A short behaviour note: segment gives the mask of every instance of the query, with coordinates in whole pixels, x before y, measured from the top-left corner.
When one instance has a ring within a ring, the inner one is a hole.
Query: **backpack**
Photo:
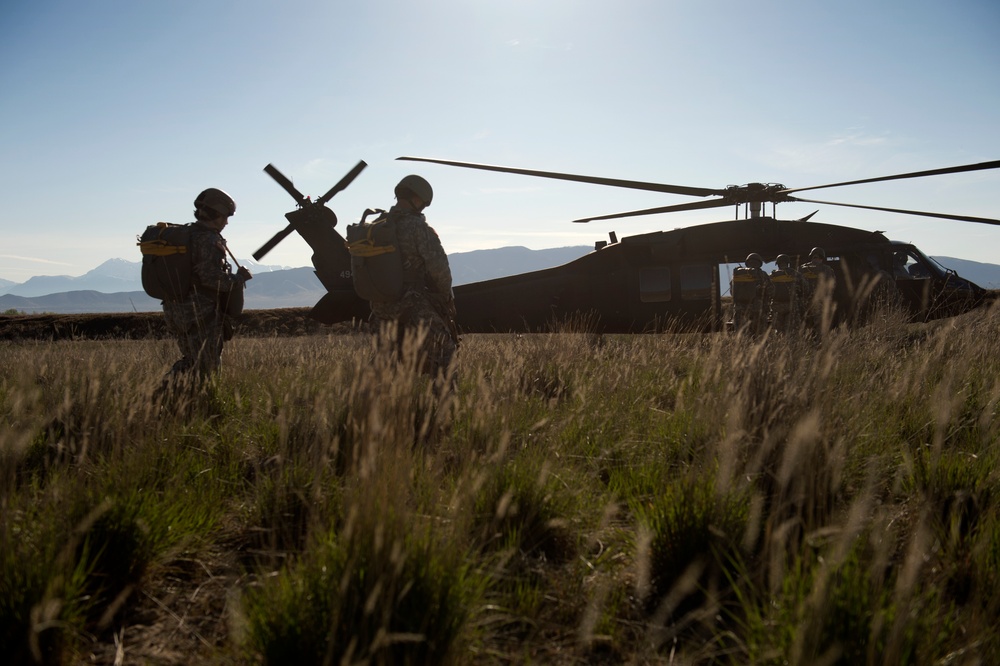
[[[793,304],[799,296],[796,276],[789,271],[781,269],[775,269],[771,274],[771,280],[773,287],[773,293],[772,306],[776,311],[783,312],[789,312]]]
[[[758,278],[754,270],[748,267],[739,267],[733,270],[733,276],[731,282],[731,294],[735,303],[742,304],[749,304],[758,299]]]
[[[351,270],[354,289],[358,296],[368,301],[381,302],[393,302],[402,297],[404,286],[402,257],[397,248],[396,225],[395,216],[390,217],[385,211],[367,209],[359,223],[348,225],[346,231],[346,246],[351,256]],[[380,214],[373,222],[367,222],[367,217],[374,213]]]
[[[190,247],[191,225],[160,222],[148,226],[142,235],[137,237],[142,256],[141,280],[144,291],[153,298],[164,300],[180,300],[188,295],[192,286],[192,268]]]

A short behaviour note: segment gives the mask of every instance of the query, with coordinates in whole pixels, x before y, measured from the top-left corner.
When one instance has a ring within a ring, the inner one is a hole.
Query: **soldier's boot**
[[[161,414],[171,413],[180,414],[186,413],[190,410],[203,383],[201,373],[196,371],[195,362],[186,357],[175,362],[170,371],[166,374],[158,387],[153,393],[152,397],[154,408],[159,410]]]

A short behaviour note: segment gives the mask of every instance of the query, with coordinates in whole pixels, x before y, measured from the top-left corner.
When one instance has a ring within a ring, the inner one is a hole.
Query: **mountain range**
[[[141,263],[111,258],[82,276],[35,276],[22,283],[0,280],[0,312],[11,310],[27,313],[44,312],[66,314],[157,311],[161,302],[146,295],[141,286]],[[591,251],[587,245],[542,250],[514,247],[449,254],[454,285],[458,285],[562,265]],[[264,265],[251,260],[240,260],[240,264],[246,266],[254,276],[245,293],[246,309],[263,309],[312,306],[326,293],[311,267],[294,268]]]
[[[68,314],[157,311],[161,302],[146,295],[141,286],[141,263],[112,258],[82,276],[34,276],[22,284],[0,279],[0,312],[15,310],[19,312]],[[449,254],[454,284],[459,285],[558,266],[569,262],[591,251],[587,245],[540,250],[512,247]],[[263,309],[312,306],[326,293],[311,267],[293,268],[260,264],[252,260],[240,260],[255,275],[245,297],[247,309]],[[1000,265],[943,257],[932,257],[941,264],[987,289],[1000,289]]]

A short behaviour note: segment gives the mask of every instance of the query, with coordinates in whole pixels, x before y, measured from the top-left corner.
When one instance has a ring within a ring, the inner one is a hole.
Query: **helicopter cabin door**
[[[691,327],[708,330],[717,330],[721,321],[718,266],[713,263],[686,263],[643,267],[639,272],[639,301],[636,305],[636,319],[645,323],[642,330],[662,330],[676,326]]]
[[[893,253],[892,260],[892,271],[898,291],[908,309],[913,313],[922,316],[928,315],[936,306],[940,307],[941,303],[933,303],[932,284],[933,269],[915,252],[902,248]]]
[[[718,263],[699,263],[683,264],[679,266],[679,278],[680,298],[684,308],[684,322],[706,331],[720,331],[722,321],[721,310],[721,295]]]

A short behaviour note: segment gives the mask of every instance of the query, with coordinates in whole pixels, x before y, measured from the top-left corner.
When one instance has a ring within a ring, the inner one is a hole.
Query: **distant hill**
[[[141,287],[141,263],[113,258],[83,276],[38,276],[0,291],[0,312],[11,309],[27,313],[47,313],[68,314],[127,312],[147,312],[161,309],[159,301],[146,296]],[[533,251],[522,246],[451,254],[449,258],[455,285],[548,268],[566,263],[587,253],[591,248],[583,246]],[[248,261],[240,261],[255,275],[246,290],[245,305],[247,309],[266,309],[313,306],[326,292],[311,267],[277,269]]]
[[[46,313],[68,314],[157,311],[161,309],[160,301],[147,296],[140,286],[139,290],[105,293],[92,290],[77,290],[29,297],[10,294],[0,295],[0,312],[12,309],[27,313]],[[313,306],[326,292],[310,267],[257,273],[246,292],[245,305],[247,309],[265,309]]]
[[[22,284],[0,281],[0,312],[11,309],[27,313],[81,314],[86,313],[144,312],[160,310],[160,303],[142,292],[140,276],[141,263],[112,258],[83,276],[37,276]],[[449,254],[454,284],[459,285],[563,265],[588,253],[593,249],[585,245],[541,250],[513,247]],[[265,309],[311,307],[326,293],[311,267],[287,268],[260,265],[251,260],[245,263],[255,275],[246,292],[246,309]],[[1000,289],[1000,266],[948,257],[933,257],[939,264],[988,289]]]
[[[1000,289],[1000,265],[977,262],[942,256],[932,258],[944,267],[955,271],[962,277],[971,281],[986,289]]]
[[[541,250],[533,250],[523,247],[510,247],[449,254],[449,259],[454,285],[459,285],[559,266],[570,262],[590,252],[594,248],[587,246],[573,246]]]
[[[449,258],[453,275],[453,280],[456,285],[561,265],[588,253],[592,249],[584,246],[539,250],[532,250],[522,247],[512,247],[450,254]],[[24,297],[36,297],[64,292],[93,291],[107,293],[142,291],[141,278],[141,262],[115,258],[109,260],[81,276],[34,276],[22,284],[0,279],[0,295],[7,294]],[[264,265],[252,260],[239,260],[255,275],[254,288],[260,288],[256,278],[265,273],[284,273],[288,271],[305,271],[311,274],[313,269]],[[291,280],[300,287],[301,276],[297,275]],[[311,286],[319,288],[318,281]]]
[[[46,313],[69,314],[136,312],[146,312],[160,309],[160,302],[147,296],[144,292],[122,292],[109,294],[90,290],[64,292],[34,297],[28,297],[6,294],[0,297],[0,313],[12,309],[29,314]]]
[[[92,291],[107,293],[142,291],[141,278],[141,262],[116,258],[108,260],[81,276],[35,276],[23,283],[14,283],[7,280],[0,280],[0,295],[7,294],[25,297],[35,297],[63,292]],[[262,265],[252,260],[241,260],[241,264],[245,265],[255,274],[285,269],[288,267]]]

